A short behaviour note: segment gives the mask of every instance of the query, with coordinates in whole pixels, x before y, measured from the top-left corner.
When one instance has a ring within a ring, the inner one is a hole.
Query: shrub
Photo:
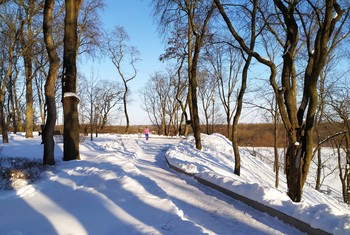
[[[16,189],[28,184],[32,183],[40,178],[41,173],[49,167],[43,165],[42,161],[23,158],[7,157],[0,157],[0,189],[5,190],[9,190]]]

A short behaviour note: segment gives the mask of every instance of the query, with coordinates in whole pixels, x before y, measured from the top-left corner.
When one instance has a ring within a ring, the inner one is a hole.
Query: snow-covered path
[[[257,211],[216,191],[203,186],[191,178],[170,170],[165,161],[165,152],[172,144],[176,144],[180,140],[172,139],[152,139],[148,142],[136,136],[126,136],[106,135],[80,145],[81,161],[62,162],[58,160],[55,170],[46,172],[41,180],[32,185],[28,185],[13,191],[0,190],[0,235],[66,235],[70,234],[79,235],[91,235],[170,234],[174,235],[181,234],[191,235],[204,234],[301,234],[299,231],[266,214]],[[42,154],[42,147],[40,137],[28,140],[20,136],[14,136],[11,143],[5,146],[2,152],[4,156],[22,156],[36,158]],[[56,159],[62,159],[62,144],[56,150]]]
[[[264,234],[302,234],[301,232],[266,214],[258,212],[250,207],[200,184],[191,178],[170,170],[165,161],[165,153],[169,146],[177,142],[177,140],[167,139],[147,141],[139,140],[125,139],[125,145],[128,151],[138,153],[135,159],[135,164],[140,171],[162,189],[165,197],[169,200],[176,206],[178,210],[183,212],[183,217],[203,229],[204,233],[213,234],[248,234]]]

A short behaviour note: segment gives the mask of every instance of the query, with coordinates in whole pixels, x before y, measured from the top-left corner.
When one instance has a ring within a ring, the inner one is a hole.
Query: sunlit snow
[[[166,160],[187,172],[198,176],[272,207],[332,234],[350,234],[350,210],[348,206],[305,186],[302,203],[292,203],[286,194],[285,176],[281,175],[279,189],[274,188],[274,175],[272,168],[242,149],[242,168],[240,177],[233,174],[234,161],[232,147],[227,139],[221,135],[202,135],[203,148],[200,152],[194,148],[194,140],[191,135],[187,139],[152,136],[148,142],[140,135],[117,135],[103,134],[91,141],[87,138],[80,146],[81,161],[62,162],[62,144],[57,144],[55,148],[56,166],[42,174],[41,178],[32,184],[22,184],[13,190],[0,190],[0,234],[8,235],[41,234],[107,234],[270,234],[302,234],[301,232],[271,216],[257,211],[241,202],[200,184],[191,177],[174,171],[167,165]],[[1,144],[0,151],[1,157],[23,157],[41,160],[43,148],[40,137],[29,139],[24,138],[24,134],[10,135],[10,144]]]

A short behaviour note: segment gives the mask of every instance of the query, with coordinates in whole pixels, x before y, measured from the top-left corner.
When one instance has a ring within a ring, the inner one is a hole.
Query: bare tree
[[[119,75],[123,82],[124,88],[123,100],[124,112],[126,120],[126,124],[125,133],[128,133],[130,124],[129,116],[127,108],[128,97],[129,93],[129,88],[128,83],[132,80],[136,78],[137,74],[136,63],[140,60],[139,55],[140,54],[136,47],[128,45],[127,42],[129,40],[129,36],[123,27],[117,26],[111,33],[108,39],[108,49],[110,57],[113,63],[117,69]]]
[[[183,77],[186,77],[184,70],[184,66],[186,62],[187,52],[187,44],[186,42],[183,28],[178,24],[174,24],[174,28],[171,32],[171,36],[168,40],[168,48],[166,48],[166,52],[160,56],[160,61],[172,60],[176,60],[175,66],[177,67],[177,81],[174,81],[176,91],[174,95],[182,112],[180,120],[178,127],[178,133],[187,136],[190,122],[187,112],[190,96],[190,92],[187,91],[187,87],[188,81]],[[183,123],[184,125],[184,132],[183,129]],[[188,94],[184,97],[184,94]]]
[[[102,24],[99,15],[99,11],[101,11],[105,6],[104,0],[84,0],[81,6],[78,21],[78,29],[79,27],[78,34],[78,55],[87,54],[95,57],[98,51],[96,50],[103,48],[102,40],[103,36],[103,31],[101,26]]]
[[[190,93],[191,97],[190,104],[190,108],[192,124],[196,145],[196,148],[200,150],[202,147],[200,133],[200,124],[198,112],[197,95],[197,81],[198,63],[201,49],[203,45],[205,39],[207,35],[207,27],[210,19],[214,11],[215,7],[214,1],[206,5],[198,6],[199,1],[185,1],[185,7],[183,10],[187,11],[188,27],[188,72]],[[202,20],[203,24],[197,24]],[[204,18],[200,19],[199,15],[200,15]]]
[[[144,109],[147,113],[152,123],[157,126],[159,134],[167,134],[166,128],[167,124],[166,120],[167,116],[167,104],[169,100],[170,84],[170,80],[167,76],[160,72],[156,72],[155,74],[151,76],[146,85],[142,93],[143,98],[144,102]]]
[[[317,83],[320,74],[330,53],[348,33],[343,34],[342,29],[344,23],[348,16],[341,8],[337,1],[325,1],[324,5],[320,6],[307,1],[310,5],[312,10],[312,16],[317,20],[317,24],[306,24],[310,18],[303,18],[311,15],[309,14],[302,14],[302,10],[307,10],[301,6],[299,1],[291,1],[287,3],[279,0],[273,0],[276,6],[278,18],[285,29],[285,37],[283,45],[284,49],[283,58],[283,65],[280,85],[276,80],[277,71],[276,66],[273,62],[262,57],[255,51],[249,48],[242,37],[237,33],[220,0],[214,0],[222,16],[232,35],[238,42],[245,52],[270,68],[270,81],[276,96],[278,105],[285,128],[287,132],[289,144],[287,152],[287,174],[288,194],[291,199],[296,202],[300,202],[302,194],[302,189],[305,183],[312,157],[313,135],[315,112],[317,105]],[[297,95],[296,84],[295,58],[299,41],[299,28],[307,36],[305,40],[308,53],[308,58],[304,73],[303,96],[302,101],[298,109],[296,99]],[[271,28],[268,29],[279,39],[279,35]],[[315,32],[312,28],[316,28],[316,36],[312,36],[311,33]],[[297,25],[301,21],[301,28]],[[299,21],[295,19],[299,16]],[[309,7],[307,12],[310,13]]]
[[[198,62],[200,57],[200,53],[203,46],[204,42],[208,35],[208,25],[214,11],[215,6],[212,0],[204,1],[189,1],[185,0],[181,1],[154,1],[155,11],[155,15],[160,17],[160,25],[163,25],[164,30],[174,23],[187,27],[187,32],[183,31],[187,34],[187,66],[189,86],[189,105],[191,117],[191,121],[197,149],[202,149],[200,133],[200,125],[197,100],[197,82]]]
[[[26,124],[25,128],[26,134],[26,138],[33,138],[34,122],[34,109],[33,105],[34,101],[33,96],[33,80],[37,71],[34,67],[33,59],[36,55],[37,51],[35,49],[37,43],[39,38],[38,38],[41,33],[41,27],[35,24],[35,17],[39,16],[43,8],[43,1],[39,0],[35,1],[21,1],[17,2],[21,20],[20,35],[20,39],[22,51],[21,53],[23,57],[25,74],[26,82]]]
[[[219,100],[220,100],[224,110],[226,118],[227,132],[226,137],[232,139],[232,119],[236,108],[234,104],[235,92],[236,85],[238,81],[238,77],[241,72],[243,60],[240,52],[232,46],[225,43],[215,43],[213,44],[208,44],[206,47],[205,59],[209,62],[211,68],[207,69],[216,79]]]
[[[215,108],[213,103],[215,98],[216,85],[216,81],[214,77],[210,76],[206,71],[202,71],[198,77],[198,96],[201,102],[204,113],[205,122],[206,126],[206,133],[210,135],[209,121],[211,117],[213,117]],[[211,108],[211,107],[213,106],[213,112]]]
[[[243,99],[247,86],[248,72],[253,56],[252,54],[248,54],[246,58],[243,56],[245,61],[242,72],[241,79],[241,85],[236,102],[237,106],[235,114],[233,118],[232,129],[232,139],[233,147],[235,158],[235,166],[234,173],[240,176],[240,155],[238,143],[238,135],[237,131],[238,127],[238,123],[243,107]],[[249,8],[244,6],[242,10],[246,9],[247,13],[250,17],[251,21],[250,27],[249,50],[254,52],[256,39],[258,34],[256,28],[257,13],[258,5],[258,0],[254,0],[252,3],[252,9],[248,10]]]
[[[350,88],[348,83],[343,84],[339,83],[334,89],[333,95],[328,97],[328,101],[327,102],[330,107],[330,109],[326,115],[331,124],[336,126],[335,130],[340,130],[333,135],[338,138],[333,138],[333,142],[337,150],[338,160],[339,175],[341,182],[342,186],[342,190],[344,202],[350,204],[350,168],[349,170],[350,162],[350,95],[349,90]]]
[[[114,107],[116,107],[123,99],[123,94],[124,92],[122,88],[118,82],[114,82],[106,80],[102,80],[102,81],[97,88],[96,93],[96,101],[97,115],[97,121],[96,119],[97,126],[97,130],[103,130],[107,124],[108,120],[109,120],[108,117]]]
[[[9,142],[7,130],[8,130],[8,124],[6,119],[5,104],[5,99],[7,84],[13,75],[14,66],[17,60],[16,51],[16,44],[18,43],[19,35],[19,26],[15,18],[17,15],[16,9],[8,8],[1,12],[0,16],[1,18],[1,32],[0,37],[1,39],[0,70],[1,85],[0,90],[0,120],[2,135],[2,142],[7,143]]]
[[[98,83],[99,82],[97,73],[96,75],[93,69],[90,75],[89,79],[84,79],[84,77],[82,77],[81,81],[81,85],[79,91],[79,96],[82,97],[82,101],[80,103],[80,109],[84,112],[80,112],[80,115],[87,118],[89,122],[90,128],[90,140],[93,141],[93,134],[95,122],[94,118],[96,110],[95,106],[97,106],[98,99],[99,99],[97,95],[96,95]],[[81,123],[84,123],[83,119]],[[85,133],[88,130],[84,130]]]

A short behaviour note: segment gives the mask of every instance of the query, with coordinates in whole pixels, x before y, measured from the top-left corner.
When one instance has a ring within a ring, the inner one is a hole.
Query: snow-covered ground
[[[279,189],[274,189],[274,175],[271,168],[242,150],[242,161],[241,178],[232,173],[233,165],[231,144],[221,135],[203,135],[203,151],[194,150],[194,139],[190,137],[182,140],[175,138],[152,138],[147,142],[139,135],[101,135],[92,141],[87,140],[80,145],[81,161],[62,162],[62,144],[58,144],[55,149],[56,165],[54,169],[46,171],[36,183],[28,184],[15,182],[15,190],[0,190],[0,234],[8,235],[41,234],[112,234],[302,234],[298,230],[264,213],[259,212],[240,202],[200,184],[192,178],[173,171],[166,164],[165,157],[174,164],[186,171],[193,173],[255,200],[264,203],[333,234],[350,234],[350,207],[306,187],[302,203],[292,203],[286,195],[286,187],[282,175]],[[0,144],[0,157],[23,157],[37,159],[42,159],[42,147],[40,137],[25,139],[23,134],[10,135],[10,144]]]

